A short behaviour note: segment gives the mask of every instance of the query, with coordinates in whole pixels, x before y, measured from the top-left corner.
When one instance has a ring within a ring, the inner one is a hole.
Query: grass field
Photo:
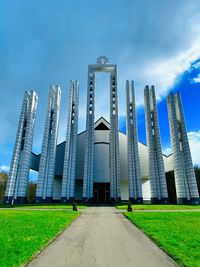
[[[80,213],[71,211],[58,211],[18,210],[10,209],[8,210],[0,210],[0,267],[7,267],[20,266],[22,265],[31,259],[34,254],[46,245],[47,245],[50,240],[60,232],[76,218]]]
[[[20,208],[24,209],[22,208],[35,209],[72,209],[72,204],[62,204],[58,203],[60,204],[32,204],[16,205],[12,205],[14,206],[8,205],[10,206],[1,205],[0,208]],[[85,204],[78,204],[78,209],[82,209],[87,207],[87,205]]]
[[[157,205],[147,204],[143,204],[141,205],[132,205],[133,209],[136,210],[192,210],[199,209],[200,211],[200,206],[186,205],[163,205],[165,204],[160,205],[156,204]],[[116,208],[121,209],[127,209],[127,204],[122,204],[124,205],[116,205]]]
[[[194,267],[200,267],[200,212],[172,212],[174,213],[166,212],[165,213],[153,212],[144,213],[124,212],[125,216],[128,218],[141,229],[162,248],[178,262],[181,266]]]

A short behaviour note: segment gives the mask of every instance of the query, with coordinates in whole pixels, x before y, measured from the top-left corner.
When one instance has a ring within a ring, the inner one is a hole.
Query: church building
[[[168,112],[172,150],[172,154],[167,156],[162,153],[161,141],[155,91],[154,86],[146,86],[144,90],[144,101],[147,144],[138,142],[134,81],[126,81],[126,134],[119,131],[118,118],[117,64],[110,64],[107,57],[102,56],[97,59],[97,63],[88,65],[88,76],[86,122],[85,131],[78,133],[79,103],[79,81],[70,81],[70,85],[66,129],[66,140],[58,145],[57,141],[59,126],[59,120],[61,93],[61,87],[50,86],[41,153],[37,155],[32,152],[34,125],[38,98],[35,91],[25,92],[18,127],[4,200],[4,204],[21,203],[26,203],[27,197],[29,173],[30,169],[38,171],[38,177],[36,193],[36,203],[69,202],[75,200],[99,203],[122,201],[129,200],[133,203],[157,203],[200,204],[199,194],[190,151],[182,103],[180,94],[170,93],[167,99]],[[94,118],[95,110],[95,76],[96,72],[108,72],[110,79],[110,118],[109,122],[101,116],[96,122]]]

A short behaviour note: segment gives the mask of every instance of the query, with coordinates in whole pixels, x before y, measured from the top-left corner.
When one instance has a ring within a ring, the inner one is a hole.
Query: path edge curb
[[[156,240],[143,231],[143,229],[139,228],[139,226],[133,222],[126,216],[125,212],[121,212],[124,217],[132,224],[140,231],[149,239],[160,249],[168,256],[174,261],[177,266],[177,267],[182,266],[180,262],[178,262],[176,258],[167,252],[164,248],[160,247]]]
[[[79,218],[82,214],[81,213],[76,216],[78,217],[76,217],[68,224],[63,227],[65,228],[63,228],[51,239],[45,244],[41,247],[43,248],[41,248],[31,256],[31,258],[26,261],[26,262],[21,265],[23,267],[27,267],[30,262],[32,261],[47,248],[53,241],[57,238],[70,226],[71,226],[71,224]]]

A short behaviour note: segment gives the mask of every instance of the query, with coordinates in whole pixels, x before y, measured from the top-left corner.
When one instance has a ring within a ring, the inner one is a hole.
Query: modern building
[[[36,198],[36,202],[65,202],[75,200],[102,202],[129,200],[135,203],[149,202],[154,203],[186,203],[199,204],[199,194],[193,168],[180,95],[170,94],[168,98],[168,108],[173,154],[167,156],[162,153],[161,141],[155,92],[155,87],[146,86],[144,92],[147,139],[147,145],[138,141],[134,85],[133,81],[126,81],[126,91],[127,135],[119,131],[118,122],[117,65],[108,63],[108,57],[99,57],[96,64],[89,65],[88,72],[87,104],[86,115],[86,130],[78,134],[79,82],[70,81],[70,88],[67,119],[66,141],[57,145],[57,137],[59,125],[60,96],[61,92],[59,87],[50,89],[48,106],[41,154],[37,155],[31,152],[33,130],[27,136],[29,145],[27,166],[35,171],[39,171]],[[12,162],[4,202],[8,203],[15,202],[25,202],[27,195],[28,171],[22,175],[14,169],[20,170],[19,154],[23,152],[21,144],[22,136],[17,133],[16,145],[19,149],[14,149]],[[95,123],[94,119],[95,105],[95,76],[96,72],[108,72],[110,76],[110,122],[101,117]],[[23,184],[23,199],[19,193],[18,184]],[[23,128],[20,116],[19,130]],[[34,106],[34,114],[36,106]]]

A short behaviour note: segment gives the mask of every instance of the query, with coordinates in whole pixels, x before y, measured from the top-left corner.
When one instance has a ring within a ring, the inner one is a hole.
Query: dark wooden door
[[[94,183],[94,198],[95,202],[108,202],[110,199],[110,183]]]

